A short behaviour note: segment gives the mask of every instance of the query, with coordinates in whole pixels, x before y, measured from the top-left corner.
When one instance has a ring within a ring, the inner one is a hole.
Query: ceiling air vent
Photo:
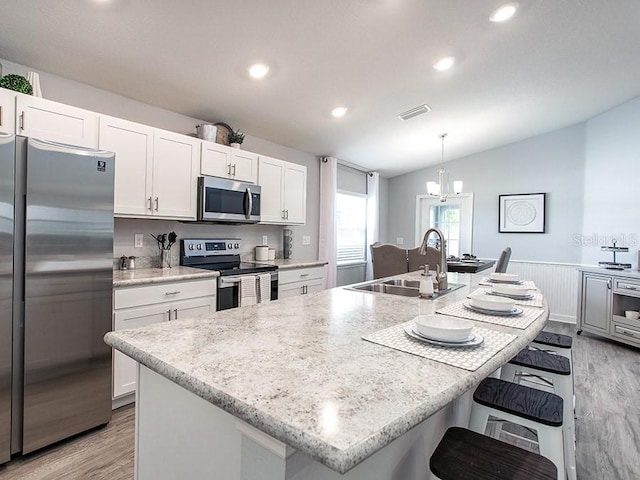
[[[403,120],[408,120],[415,117],[428,112],[432,110],[431,107],[425,104],[418,106],[402,113],[397,116]]]

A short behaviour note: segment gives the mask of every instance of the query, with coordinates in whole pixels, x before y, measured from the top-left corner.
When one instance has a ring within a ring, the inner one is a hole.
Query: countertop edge
[[[143,278],[116,279],[115,274],[121,271],[114,271],[113,287],[117,288],[121,287],[138,286],[157,284],[189,280],[193,280],[210,278],[214,278],[220,275],[218,271],[213,271],[188,268],[194,272],[181,273],[177,273],[173,275],[166,275],[167,272],[159,268],[154,269],[140,269],[131,272],[134,276],[135,272],[144,273],[148,273],[153,276],[148,276]],[[179,267],[183,269],[186,267]],[[153,277],[155,271],[156,275]]]
[[[108,332],[104,338],[106,343],[187,390],[271,436],[309,455],[340,474],[345,473],[419,424],[477,384],[507,362],[531,342],[544,327],[549,318],[549,308],[545,300],[544,314],[535,322],[541,326],[518,336],[499,354],[474,371],[461,383],[454,386],[433,399],[431,403],[412,412],[409,417],[405,416],[397,419],[364,442],[345,450],[339,450],[323,441],[249,406],[214,387],[195,380],[178,369],[118,339],[115,332]]]
[[[583,266],[577,267],[577,271],[591,273],[602,275],[623,277],[627,278],[640,279],[640,271],[633,269],[626,269],[622,270],[616,269],[607,269],[602,267],[594,266]]]
[[[328,263],[327,261],[319,260],[298,260],[278,259],[273,261],[264,261],[248,260],[247,263],[252,263],[258,265],[273,265],[277,266],[280,271],[292,269],[305,268],[315,267],[327,265]]]

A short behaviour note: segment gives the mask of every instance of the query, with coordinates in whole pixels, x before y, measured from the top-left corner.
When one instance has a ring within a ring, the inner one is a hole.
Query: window
[[[366,195],[353,193],[338,192],[336,200],[337,246],[337,261],[338,265],[352,263],[364,263],[366,260],[366,239],[367,199]]]
[[[460,256],[464,253],[472,253],[472,228],[473,206],[473,193],[449,197],[445,203],[441,202],[436,198],[426,195],[417,195],[416,224],[416,246],[420,245],[427,229],[434,227],[441,230],[445,238],[448,255]],[[433,235],[429,239],[428,245],[438,249],[437,236]]]

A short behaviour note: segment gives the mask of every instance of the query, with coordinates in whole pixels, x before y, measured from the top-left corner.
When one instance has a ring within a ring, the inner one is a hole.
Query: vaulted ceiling
[[[2,0],[0,7],[0,57],[180,113],[213,122],[222,121],[255,136],[315,154],[327,154],[392,176],[440,162],[439,132],[447,132],[446,159],[453,159],[583,121],[640,94],[640,3],[636,0],[573,0],[521,1],[515,17],[502,24],[489,22],[491,12],[505,2],[488,0],[191,0]],[[263,80],[250,79],[246,68],[257,60],[270,64],[270,72]],[[408,121],[401,121],[396,115],[425,102],[434,110]],[[455,56],[455,67],[442,73],[431,66],[444,56]],[[329,111],[338,104],[350,108],[343,118],[333,118]]]

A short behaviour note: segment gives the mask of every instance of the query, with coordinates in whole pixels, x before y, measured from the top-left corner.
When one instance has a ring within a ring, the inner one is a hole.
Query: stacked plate
[[[505,316],[510,316],[519,315],[523,313],[522,309],[515,306],[515,300],[498,296],[474,295],[469,297],[469,301],[463,303],[464,307],[470,310],[485,314]]]
[[[455,347],[465,347],[478,345],[484,342],[483,337],[472,332],[474,324],[470,321],[445,315],[420,315],[414,319],[414,324],[405,327],[405,332],[411,337],[421,341],[437,345]]]
[[[522,283],[518,274],[500,273],[495,272],[490,274],[489,279],[491,282],[496,283],[519,284],[523,284]]]
[[[533,293],[531,292],[529,288],[523,285],[509,284],[495,284],[489,293],[492,295],[504,296],[505,297],[517,300],[528,300],[534,297]]]

